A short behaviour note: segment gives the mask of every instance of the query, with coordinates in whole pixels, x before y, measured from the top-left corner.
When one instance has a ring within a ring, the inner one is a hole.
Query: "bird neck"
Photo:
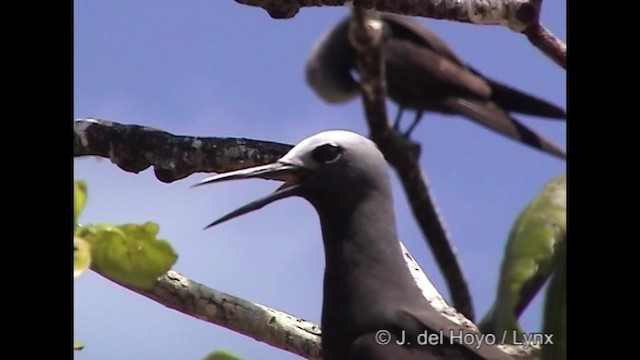
[[[350,200],[341,198],[342,206],[336,206],[317,209],[320,214],[325,251],[326,264],[324,278],[323,307],[322,322],[323,338],[333,338],[332,342],[347,340],[352,335],[380,326],[384,326],[385,315],[404,305],[404,297],[421,296],[404,260],[402,250],[396,234],[396,226],[391,195],[379,192],[375,192],[359,198],[346,206],[343,202]],[[338,352],[345,349],[327,349]]]

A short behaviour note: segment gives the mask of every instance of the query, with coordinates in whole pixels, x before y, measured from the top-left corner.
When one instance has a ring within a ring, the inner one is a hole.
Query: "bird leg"
[[[403,105],[398,107],[398,112],[395,119],[393,126],[393,129],[396,133],[400,133],[400,122],[404,109]]]
[[[412,131],[413,131],[420,121],[422,117],[423,113],[423,111],[419,110],[416,113],[415,119],[414,120],[407,130],[403,135],[405,138],[409,138]]]

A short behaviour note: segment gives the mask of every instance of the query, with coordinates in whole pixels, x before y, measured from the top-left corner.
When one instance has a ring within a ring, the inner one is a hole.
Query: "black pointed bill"
[[[209,177],[191,186],[195,187],[207,184],[230,180],[256,178],[262,178],[272,180],[277,180],[286,181],[290,179],[297,169],[302,169],[301,167],[286,163],[276,162],[270,164],[223,173]]]
[[[193,187],[229,180],[256,178],[260,178],[285,181],[285,183],[272,193],[264,197],[254,201],[231,212],[206,226],[205,229],[212,227],[232,219],[256,210],[260,209],[268,204],[284,198],[297,195],[303,183],[311,174],[309,170],[299,166],[280,162],[276,162],[271,164],[224,173],[209,177],[192,186]]]

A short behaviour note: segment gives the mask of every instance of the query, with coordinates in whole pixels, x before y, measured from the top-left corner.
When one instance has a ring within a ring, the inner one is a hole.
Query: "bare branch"
[[[551,32],[539,23],[534,23],[525,30],[523,32],[527,37],[531,43],[557,64],[566,70],[566,44],[559,39]]]
[[[224,327],[270,345],[310,359],[321,359],[321,330],[319,326],[296,316],[213,289],[190,279],[174,271],[169,271],[158,279],[154,288],[150,290],[141,290],[107,277],[96,268],[92,270],[124,287],[153,300],[165,306],[201,320]],[[449,307],[405,248],[401,242],[406,262],[424,295],[435,308],[453,321],[476,330],[475,325],[457,313],[453,308]]]
[[[377,26],[378,22],[368,20],[368,16],[376,16],[361,9],[354,7],[352,20],[355,26],[350,27],[350,40],[358,53],[356,61],[360,78],[363,105],[370,130],[370,136],[377,144],[387,160],[399,174],[405,193],[414,215],[429,245],[449,287],[454,307],[472,321],[474,317],[473,304],[468,286],[453,246],[446,231],[443,221],[433,200],[426,182],[426,174],[422,175],[418,161],[419,146],[396,134],[389,128],[385,103],[386,93],[385,70],[383,62],[383,53],[381,45],[383,41],[383,29]]]
[[[301,7],[342,6],[349,4],[362,8],[399,14],[447,20],[482,25],[499,25],[504,26],[514,31],[524,33],[531,43],[560,66],[566,69],[566,45],[540,24],[539,17],[542,7],[542,0],[377,0],[355,0],[351,1],[339,0],[235,0],[237,3],[264,8],[273,19],[285,19],[294,17]]]
[[[321,330],[318,325],[284,312],[225,293],[208,287],[171,270],[158,279],[153,289],[141,290],[116,281],[93,269],[97,273],[122,286],[172,309],[206,322],[221,326],[272,346],[312,360],[321,360]],[[406,262],[425,297],[436,309],[453,321],[477,331],[475,325],[446,304],[438,292],[406,249],[401,242]],[[525,351],[514,346],[504,347],[507,352],[514,354],[522,353],[531,355],[531,350]]]
[[[486,25],[502,25],[519,32],[523,30],[533,23],[535,15],[538,11],[538,5],[536,0],[377,0],[355,0],[351,1],[329,0],[292,0],[288,1],[274,0],[234,0],[238,3],[246,5],[260,7],[266,10],[273,19],[283,19],[295,17],[301,7],[344,6],[351,3],[355,6],[365,9],[408,15]]]
[[[153,166],[156,177],[161,181],[167,183],[182,179],[196,172],[225,172],[247,167],[262,165],[275,161],[288,152],[293,146],[272,142],[237,138],[201,137],[179,136],[153,128],[136,125],[125,125],[108,121],[92,119],[81,119],[74,122],[74,156],[98,155],[109,159],[124,171],[137,173]]]
[[[415,261],[402,242],[400,243],[405,259],[405,261],[416,283],[421,290],[423,295],[429,302],[431,306],[451,321],[457,324],[479,333],[478,327],[470,320],[460,313],[446,303],[440,294],[430,282],[421,268]],[[541,352],[540,346],[536,345],[531,345],[528,347],[517,345],[498,345],[503,351],[515,357],[519,360],[539,360]]]
[[[542,10],[542,4],[543,0],[531,0],[532,4],[534,7],[533,19],[525,29],[519,30],[527,37],[530,42],[544,54],[551,59],[557,64],[566,70],[566,44],[559,39],[550,31],[543,26],[540,22],[540,14]]]
[[[320,329],[317,325],[286,313],[221,292],[189,279],[174,271],[169,271],[158,279],[154,288],[150,290],[141,290],[108,278],[120,285],[170,308],[204,321],[224,327],[270,345],[293,353],[306,358],[321,360]]]
[[[421,290],[423,295],[436,310],[455,323],[466,327],[474,331],[478,332],[478,327],[470,320],[466,318],[463,314],[459,313],[452,307],[447,304],[440,294],[430,282],[421,268],[413,258],[402,242],[400,243],[403,253],[405,257],[405,261],[416,283]]]

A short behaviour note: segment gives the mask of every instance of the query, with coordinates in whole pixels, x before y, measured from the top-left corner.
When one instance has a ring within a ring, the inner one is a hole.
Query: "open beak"
[[[270,164],[224,173],[209,177],[192,186],[195,187],[207,184],[229,180],[257,178],[285,181],[286,182],[272,193],[233,211],[206,226],[206,229],[261,208],[268,204],[287,197],[298,195],[301,187],[306,179],[310,178],[311,171],[300,166],[281,162],[276,162]]]

